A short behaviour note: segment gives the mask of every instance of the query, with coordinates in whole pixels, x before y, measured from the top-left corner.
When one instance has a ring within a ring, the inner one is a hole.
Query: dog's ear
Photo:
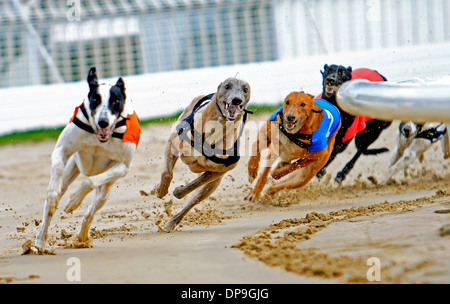
[[[91,67],[88,73],[87,80],[87,81],[90,86],[93,85],[97,85],[98,87],[98,80],[96,72],[96,68],[95,67]]]
[[[347,72],[348,70],[351,74],[352,71],[352,67],[350,65],[348,68],[347,66]]]
[[[125,91],[125,86],[124,81],[122,77],[119,77],[119,78],[116,83],[115,86],[119,87],[124,93]]]
[[[322,71],[320,71],[323,76],[324,74],[328,68],[329,67],[328,64],[325,64],[324,66],[324,70]]]
[[[95,92],[98,87],[98,80],[95,67],[91,67],[88,73],[87,80],[90,90],[88,97],[90,98],[93,93]]]
[[[315,98],[315,96],[310,94],[306,94],[307,96],[313,99]]]

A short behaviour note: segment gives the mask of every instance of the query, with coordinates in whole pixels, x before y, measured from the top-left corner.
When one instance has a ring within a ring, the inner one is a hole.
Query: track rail
[[[337,92],[337,103],[343,110],[354,115],[359,115],[372,116],[382,120],[390,120],[413,121],[418,123],[431,122],[443,122],[450,123],[450,78],[444,78],[438,81],[431,81],[427,82],[420,79],[416,79],[399,82],[371,82],[364,80],[357,80],[344,83]]]

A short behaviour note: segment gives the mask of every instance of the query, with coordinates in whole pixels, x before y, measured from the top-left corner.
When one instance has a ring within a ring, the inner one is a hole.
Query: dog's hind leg
[[[338,137],[336,137],[335,142],[336,142],[334,145],[333,150],[327,162],[326,163],[319,171],[316,175],[317,178],[320,179],[326,174],[326,168],[333,162],[337,155],[343,152],[348,146],[351,141],[352,140],[347,140],[346,142],[342,143],[343,142],[337,143],[338,139]],[[342,138],[338,140],[342,140]],[[338,135],[340,135],[339,132]]]
[[[78,240],[83,243],[89,241],[89,229],[93,220],[95,214],[99,209],[103,207],[109,196],[111,185],[115,182],[110,182],[112,183],[107,183],[97,188],[95,188],[95,192],[93,201],[85,214],[83,219],[81,228],[78,234]]]
[[[396,164],[388,169],[385,175],[381,178],[380,183],[383,184],[385,183],[397,173],[402,170],[404,170],[408,167],[417,159],[421,158],[424,152],[430,148],[432,144],[429,140],[425,139],[416,138],[403,156],[399,160]]]
[[[357,161],[360,157],[362,155],[376,155],[381,153],[388,152],[389,150],[385,148],[381,148],[379,149],[370,149],[363,152],[359,150],[357,152],[354,156],[337,175],[335,179],[336,182],[339,183],[343,182],[347,176],[353,168]]]
[[[174,190],[173,194],[176,198],[180,199],[206,183],[208,183],[222,177],[225,174],[222,172],[215,172],[207,171],[203,173],[199,176],[199,177],[189,183],[189,184],[176,187]]]
[[[353,168],[355,164],[362,154],[362,152],[361,151],[357,151],[353,158],[348,162],[342,170],[342,171],[339,172],[335,178],[335,180],[338,184],[339,183],[343,182],[348,174]]]
[[[165,226],[165,230],[168,232],[173,231],[187,213],[196,205],[208,197],[216,190],[220,183],[222,178],[218,178],[202,186],[197,191],[192,199],[180,212],[173,216]]]

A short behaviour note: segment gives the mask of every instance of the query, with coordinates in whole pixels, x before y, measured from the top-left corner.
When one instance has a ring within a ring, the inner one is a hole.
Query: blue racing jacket
[[[292,141],[301,147],[308,150],[309,152],[320,151],[328,146],[327,142],[331,135],[335,133],[340,123],[341,119],[339,110],[329,102],[323,99],[314,99],[315,103],[323,110],[324,116],[319,128],[311,134],[300,134],[302,133],[293,134],[289,133],[284,129],[283,124],[279,124],[276,118],[279,114],[282,122],[283,119],[282,114],[283,106],[270,116],[269,120],[277,124],[281,132],[285,135]],[[311,140],[311,145],[299,140]]]

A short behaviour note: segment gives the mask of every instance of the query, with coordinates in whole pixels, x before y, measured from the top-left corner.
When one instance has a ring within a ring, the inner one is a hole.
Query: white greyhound
[[[444,159],[448,159],[450,156],[450,146],[449,133],[447,129],[447,125],[443,123],[432,123],[418,124],[410,121],[408,122],[401,122],[397,131],[396,139],[397,143],[396,148],[392,156],[389,168],[382,178],[379,179],[377,183],[384,184],[397,173],[402,170],[404,170],[409,166],[418,158],[421,163],[424,158],[424,152],[428,150],[434,143],[441,141],[441,143],[444,155]]]
[[[39,228],[32,250],[36,253],[42,252],[45,246],[49,224],[61,198],[69,186],[81,172],[85,177],[76,191],[70,195],[65,212],[70,213],[79,207],[86,195],[95,188],[95,196],[84,217],[81,228],[77,236],[79,241],[84,243],[89,241],[89,229],[95,213],[104,205],[109,195],[110,189],[114,182],[123,177],[129,172],[140,137],[140,127],[138,117],[134,111],[132,103],[126,98],[124,81],[120,77],[115,85],[99,84],[95,67],[91,67],[87,79],[90,89],[86,100],[77,108],[70,122],[63,130],[58,139],[51,156],[51,175],[44,207],[43,220]]]

